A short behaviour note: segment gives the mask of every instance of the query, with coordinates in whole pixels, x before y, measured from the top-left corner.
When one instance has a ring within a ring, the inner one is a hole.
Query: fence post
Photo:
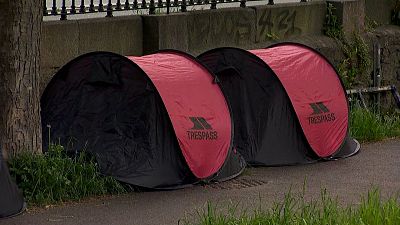
[[[53,0],[52,8],[51,13],[53,15],[57,15],[57,11],[56,0]]]
[[[130,10],[129,0],[126,0],[124,6],[124,10]]]
[[[216,9],[216,7],[217,1],[215,0],[211,0],[211,5],[210,9]]]
[[[241,8],[245,8],[246,6],[246,0],[241,0],[240,2],[240,6]]]
[[[170,4],[171,4],[170,0],[166,0],[167,8],[167,14],[169,14],[170,10]]]
[[[43,15],[48,15],[47,8],[46,3],[47,5],[46,0],[43,0]]]
[[[380,42],[375,42],[373,46],[374,59],[373,60],[373,86],[379,88],[381,84],[381,47],[379,43]],[[375,110],[379,112],[380,108],[380,93],[378,93],[373,96],[374,104],[374,106]]]
[[[61,13],[61,17],[60,20],[67,20],[67,12],[65,4],[66,4],[65,0],[63,0],[62,3]]]
[[[274,5],[274,0],[269,0],[268,3],[268,5]]]
[[[117,0],[116,7],[115,9],[119,11],[122,10],[121,4],[121,0]]]
[[[81,0],[80,8],[79,12],[81,13],[85,13],[86,12],[84,0]]]
[[[154,0],[150,0],[149,13],[150,15],[155,14],[155,4]]]
[[[187,12],[186,4],[186,0],[182,0],[181,7],[181,12]]]
[[[99,12],[104,12],[104,9],[103,5],[102,0],[99,0],[99,4],[98,9]]]
[[[70,14],[75,14],[76,12],[75,0],[72,0],[71,5]]]
[[[147,4],[146,0],[142,0],[141,6],[143,6],[140,8],[147,8]]]
[[[94,2],[93,1],[95,0],[92,0],[90,1],[89,12],[94,12],[95,10],[94,6]]]
[[[106,17],[113,17],[113,11],[112,4],[111,0],[109,0],[107,6],[107,13]]]

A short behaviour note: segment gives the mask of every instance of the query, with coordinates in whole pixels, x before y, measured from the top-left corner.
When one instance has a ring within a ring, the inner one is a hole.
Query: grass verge
[[[382,140],[386,138],[396,137],[400,136],[400,116],[398,113],[378,114],[372,112],[364,109],[356,108],[351,110],[350,121],[350,132],[353,137],[360,141],[377,141]]]
[[[25,198],[28,203],[41,206],[41,205],[57,203],[68,200],[78,200],[90,196],[121,193],[125,192],[123,186],[113,178],[101,176],[98,171],[96,163],[92,160],[87,158],[84,153],[80,153],[79,156],[73,159],[65,155],[64,147],[57,145],[51,145],[48,151],[43,155],[26,152],[14,157],[9,160],[9,166],[11,175],[15,178],[18,185],[23,192]]]
[[[337,200],[330,197],[326,194],[326,191],[322,191],[320,200],[306,202],[303,197],[295,197],[291,194],[287,194],[283,202],[275,204],[272,208],[263,210],[261,206],[250,214],[248,211],[238,212],[237,206],[228,210],[228,213],[223,213],[210,203],[202,213],[199,213],[199,220],[198,225],[314,225],[318,224],[329,225],[396,225],[400,224],[400,203],[398,197],[393,197],[383,201],[378,190],[372,190],[366,196],[361,199],[361,204],[356,206],[342,207]],[[189,225],[194,223],[185,223]]]

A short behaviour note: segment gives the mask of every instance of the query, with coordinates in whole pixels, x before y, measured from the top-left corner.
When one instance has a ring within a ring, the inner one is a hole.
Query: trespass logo
[[[314,124],[318,124],[327,122],[331,122],[335,120],[336,118],[334,113],[330,112],[330,110],[321,102],[315,102],[317,103],[313,103],[309,104],[313,111],[313,113],[308,117],[308,121],[310,125]]]
[[[187,133],[189,141],[190,140],[215,140],[218,138],[218,134],[206,120],[205,118],[201,117],[189,117],[189,120],[193,123],[193,127],[188,130]]]

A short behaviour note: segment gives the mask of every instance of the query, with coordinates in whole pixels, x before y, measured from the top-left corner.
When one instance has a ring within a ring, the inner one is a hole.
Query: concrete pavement
[[[23,225],[56,224],[69,225],[76,224],[99,225],[103,224],[112,225],[138,224],[143,225],[154,225],[161,224],[165,225],[178,224],[185,218],[197,218],[196,214],[205,208],[208,201],[225,208],[228,204],[237,204],[241,207],[250,209],[259,206],[260,202],[264,206],[271,206],[274,201],[280,201],[289,190],[295,193],[302,190],[304,182],[306,183],[305,199],[318,198],[322,187],[326,188],[331,196],[337,196],[340,202],[344,204],[356,204],[365,193],[373,187],[378,187],[385,196],[392,195],[400,191],[400,139],[394,139],[371,144],[363,144],[360,153],[354,157],[343,160],[299,166],[248,168],[244,174],[234,180],[223,183],[171,191],[133,193],[120,196],[98,198],[79,203],[71,203],[46,209],[39,209],[31,210],[21,216],[6,220],[0,221],[0,225]]]

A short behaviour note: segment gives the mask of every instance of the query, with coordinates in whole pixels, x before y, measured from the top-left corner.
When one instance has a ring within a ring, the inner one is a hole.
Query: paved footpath
[[[284,194],[290,190],[296,193],[302,190],[304,182],[306,180],[306,199],[318,198],[321,188],[326,188],[330,195],[337,196],[340,202],[344,204],[357,204],[361,196],[373,187],[378,187],[386,197],[400,191],[400,138],[372,144],[363,144],[360,153],[354,157],[343,160],[299,166],[251,168],[246,170],[244,174],[234,180],[223,183],[171,191],[134,193],[126,195],[89,200],[84,202],[52,207],[48,209],[39,209],[31,210],[23,215],[11,219],[0,221],[1,225],[9,225],[14,224],[18,225],[55,224],[116,225],[134,224],[147,225],[163,225],[178,224],[181,219],[196,217],[196,213],[204,209],[208,201],[219,206],[224,207],[233,203],[245,208],[258,207],[260,203],[264,206],[269,206],[275,201],[281,200]]]

